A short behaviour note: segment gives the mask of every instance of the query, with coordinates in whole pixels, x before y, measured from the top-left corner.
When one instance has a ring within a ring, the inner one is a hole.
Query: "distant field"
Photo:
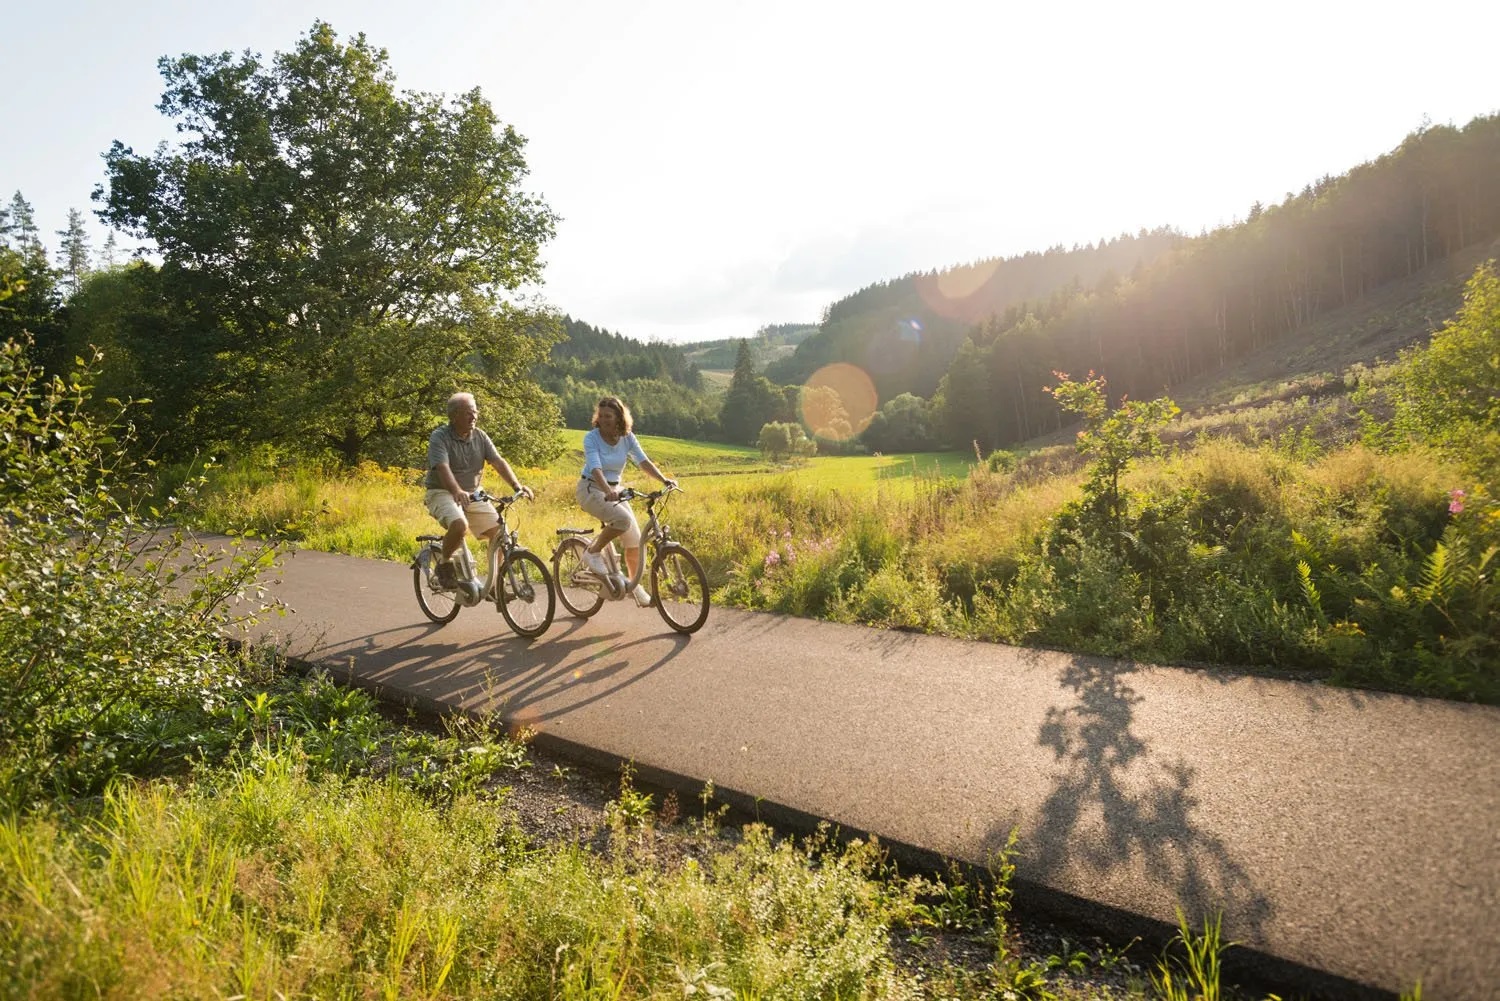
[[[695,477],[715,477],[716,485],[726,479],[786,475],[824,486],[854,489],[921,479],[966,477],[973,463],[972,457],[958,452],[942,452],[873,456],[818,456],[798,464],[774,464],[765,460],[758,450],[748,447],[690,441],[658,436],[640,435],[641,444],[653,461],[668,474],[686,481]],[[572,475],[581,465],[581,445],[574,447],[544,472],[548,476]],[[581,441],[582,432],[568,432]],[[641,476],[630,474],[638,482]]]

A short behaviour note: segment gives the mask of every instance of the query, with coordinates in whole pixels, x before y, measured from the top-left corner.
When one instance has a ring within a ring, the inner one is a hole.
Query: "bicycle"
[[[682,488],[669,486],[651,493],[640,493],[629,487],[619,492],[621,501],[644,497],[647,502],[647,523],[641,528],[642,553],[634,575],[620,586],[619,559],[614,542],[602,549],[610,573],[603,578],[584,563],[583,552],[595,539],[594,529],[558,528],[560,540],[550,557],[559,601],[573,615],[586,618],[596,613],[606,600],[622,600],[636,588],[649,563],[652,601],[666,623],[678,633],[691,634],[699,630],[707,619],[710,603],[707,579],[700,562],[683,544],[672,539],[669,528],[658,516],[665,511],[666,497]]]
[[[523,496],[519,491],[508,497],[495,497],[480,489],[471,494],[472,500],[493,502],[499,516],[499,528],[489,547],[487,573],[483,579],[476,579],[473,559],[466,540],[455,553],[453,562],[442,558],[442,535],[423,534],[416,537],[421,546],[411,562],[415,592],[419,607],[429,620],[441,624],[452,621],[462,608],[493,600],[509,626],[520,636],[531,639],[541,635],[550,626],[556,610],[552,581],[542,559],[519,543],[516,531],[507,527],[505,510]]]

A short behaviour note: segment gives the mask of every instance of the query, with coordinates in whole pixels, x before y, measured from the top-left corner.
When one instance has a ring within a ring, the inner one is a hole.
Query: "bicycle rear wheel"
[[[545,632],[552,622],[555,610],[552,582],[541,559],[529,551],[519,550],[509,554],[499,571],[499,583],[497,589],[497,602],[504,619],[517,634],[526,638],[535,638]]]
[[[672,629],[684,634],[696,632],[706,621],[710,604],[709,591],[705,573],[696,557],[681,545],[672,545],[661,552],[653,563],[651,570],[652,592],[661,616]]]
[[[575,537],[562,542],[553,559],[553,574],[558,598],[563,606],[573,615],[586,618],[596,613],[603,603],[602,585],[583,562],[584,542]]]
[[[425,546],[417,555],[413,563],[413,583],[417,601],[424,615],[432,621],[441,624],[452,621],[461,609],[456,590],[442,586],[438,579],[436,568],[442,558],[440,550],[432,546]]]

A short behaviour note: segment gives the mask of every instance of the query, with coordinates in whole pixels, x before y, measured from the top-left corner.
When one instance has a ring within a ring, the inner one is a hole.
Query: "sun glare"
[[[805,382],[802,397],[802,418],[816,436],[830,440],[845,441],[862,432],[869,424],[878,406],[878,397],[872,380],[862,368],[848,363],[833,363],[818,370]]]
[[[1000,263],[998,259],[976,265],[960,267],[936,274],[922,274],[915,277],[916,289],[923,302],[936,313],[946,318],[974,322],[985,310],[985,301],[981,293]]]

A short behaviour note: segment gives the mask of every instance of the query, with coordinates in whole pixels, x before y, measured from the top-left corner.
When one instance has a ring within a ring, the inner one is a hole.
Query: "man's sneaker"
[[[582,553],[582,559],[585,565],[602,578],[608,579],[609,570],[602,553],[595,553],[585,548]]]
[[[439,559],[436,565],[435,570],[437,581],[441,588],[453,588],[457,586],[457,576],[456,569],[452,561],[448,559]]]
[[[637,605],[642,608],[649,607],[652,603],[652,597],[644,586],[638,584],[631,593]]]

